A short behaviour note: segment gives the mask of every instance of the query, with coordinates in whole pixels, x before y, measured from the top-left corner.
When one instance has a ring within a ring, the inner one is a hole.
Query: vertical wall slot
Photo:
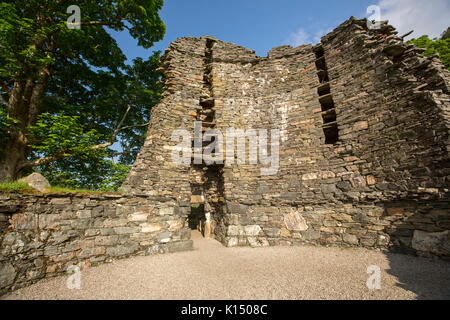
[[[321,112],[323,123],[322,127],[324,134],[326,144],[334,144],[339,141],[339,132],[337,124],[337,118],[335,106],[331,92],[329,78],[324,49],[322,45],[319,45],[314,48],[316,59],[315,63],[319,80],[318,94],[322,112]]]
[[[206,223],[205,212],[210,214],[213,225],[217,225],[223,214],[223,195],[224,191],[223,172],[223,165],[213,164],[208,166],[204,161],[200,164],[195,164],[191,161],[191,190],[192,194],[191,201],[192,206],[192,199],[196,199],[201,204],[198,211],[201,216],[194,217],[194,225],[190,227],[198,228],[203,234],[202,224]],[[216,128],[216,122],[215,101],[212,88],[213,56],[213,46],[216,41],[206,37],[206,42],[204,63],[203,86],[197,109],[196,120],[202,122],[202,132]],[[214,140],[202,143],[202,150],[197,150],[204,154],[204,150]],[[210,236],[217,237],[213,230]]]

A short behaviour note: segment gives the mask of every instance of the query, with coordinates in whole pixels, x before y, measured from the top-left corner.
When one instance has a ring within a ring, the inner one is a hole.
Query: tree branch
[[[101,149],[112,145],[116,140],[117,135],[122,129],[121,127],[126,118],[128,114],[131,109],[131,107],[132,106],[128,105],[127,109],[121,120],[114,131],[112,136],[109,142],[93,146],[89,149],[96,150]]]
[[[18,167],[17,171],[19,172],[23,169],[25,168],[29,168],[37,166],[42,165],[58,160],[65,158],[70,156],[70,154],[62,153],[61,154],[53,156],[46,157],[30,161],[25,161],[21,163]]]
[[[11,90],[9,89],[7,85],[4,81],[0,79],[0,84],[2,91],[3,91],[8,94],[10,95],[11,94]]]
[[[39,72],[39,79],[33,88],[31,94],[29,102],[29,109],[28,126],[32,126],[36,123],[38,114],[39,112],[38,107],[39,101],[44,94],[47,83],[50,76],[50,71],[48,67],[43,67]]]
[[[112,137],[111,142],[114,142],[118,133],[121,129],[121,127],[126,118],[128,114],[131,109],[131,107],[132,106],[128,105],[127,109],[121,120],[117,126],[114,132]]]
[[[89,147],[88,149],[93,150],[97,150],[105,148],[111,146],[116,140],[117,135],[120,131],[136,127],[140,127],[149,125],[149,123],[142,124],[138,125],[122,127],[122,123],[123,124],[131,108],[129,104],[126,111],[121,120],[114,131],[110,141],[105,143]],[[28,168],[46,164],[55,161],[60,160],[64,158],[72,156],[71,154],[65,152],[61,152],[60,154],[53,156],[46,157],[38,159],[31,161],[25,161],[21,163],[18,167],[19,171],[25,168]]]
[[[120,131],[128,129],[140,127],[147,126],[151,123],[149,122],[147,123],[146,123],[138,125],[128,126],[120,128],[119,132]]]
[[[402,39],[402,40],[413,33],[414,33],[414,30],[411,30],[411,31],[399,37]]]
[[[0,95],[0,102],[4,104],[5,106],[9,108],[9,104],[3,97],[1,93]]]
[[[80,22],[79,24],[82,26],[110,26],[108,27],[115,26],[121,26],[125,28],[130,31],[131,29],[122,22],[123,21],[127,21],[127,20],[122,18],[117,22],[112,22],[94,21],[90,21]]]

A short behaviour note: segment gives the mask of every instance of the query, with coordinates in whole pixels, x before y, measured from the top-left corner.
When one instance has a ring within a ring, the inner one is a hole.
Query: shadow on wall
[[[433,208],[428,207],[431,203],[421,205],[413,202],[391,204],[387,206],[387,213],[391,219],[398,219],[386,230],[391,239],[392,246],[386,255],[390,264],[390,269],[385,271],[396,277],[400,283],[399,287],[415,293],[420,300],[441,299],[450,299],[450,224],[449,203],[445,201],[438,203],[433,203]]]

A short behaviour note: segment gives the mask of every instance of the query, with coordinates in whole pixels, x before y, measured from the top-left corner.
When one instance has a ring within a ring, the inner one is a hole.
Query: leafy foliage
[[[97,143],[101,137],[95,129],[85,132],[83,125],[79,121],[79,116],[54,115],[47,113],[40,115],[36,126],[30,127],[33,138],[40,142],[38,145],[30,145],[36,153],[46,156],[50,156],[55,155],[55,150],[61,151],[61,155],[66,154],[73,157],[98,158],[106,155],[105,150],[90,149],[89,147]]]
[[[441,39],[442,40],[444,40],[450,38],[450,27],[442,34]]]
[[[83,161],[71,161],[66,158],[65,159],[40,166],[41,172],[45,174],[51,185],[69,189],[84,189],[106,191],[115,191],[119,188],[132,166],[114,163],[110,160],[105,159],[101,159],[97,161],[90,159]]]
[[[164,37],[165,27],[157,14],[163,4],[163,0],[122,0],[84,1],[79,3],[81,10],[81,29],[69,29],[66,24],[68,4],[57,0],[16,0],[0,2],[0,128],[1,144],[9,139],[11,132],[21,130],[28,138],[26,159],[30,161],[54,157],[56,161],[40,164],[38,168],[54,185],[110,190],[117,188],[129,169],[145,139],[151,109],[159,100],[162,89],[158,82],[160,77],[156,70],[161,52],[155,52],[146,60],[139,58],[132,61],[131,65],[126,64],[126,57],[107,30],[128,31],[141,47],[148,48]],[[25,92],[29,83],[31,92],[46,74],[50,75],[45,81],[45,90],[38,98],[38,112],[34,120],[29,106],[23,104],[15,109],[1,101],[9,101],[17,84],[24,84]],[[92,146],[110,144],[105,148],[97,149]],[[12,122],[11,117],[21,120]]]
[[[426,49],[424,53],[425,56],[431,56],[435,54],[439,54],[441,60],[448,70],[450,70],[450,37],[442,40],[435,39],[431,39],[426,35],[419,38],[410,40],[407,43],[416,45],[418,47]]]

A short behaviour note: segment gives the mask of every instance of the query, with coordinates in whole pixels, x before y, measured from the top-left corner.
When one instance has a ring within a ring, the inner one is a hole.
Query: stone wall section
[[[161,59],[160,68],[164,71],[162,79],[165,89],[159,104],[152,108],[148,136],[134,164],[133,168],[122,187],[122,191],[128,193],[169,198],[175,199],[180,207],[184,210],[189,207],[190,195],[189,173],[190,165],[180,165],[173,163],[171,156],[172,148],[176,143],[170,143],[173,130],[178,129],[185,129],[193,132],[194,122],[196,118],[196,109],[199,104],[203,87],[203,83],[205,51],[206,39],[185,38],[171,44]]]
[[[324,37],[318,46],[305,45],[295,48],[284,46],[272,49],[266,57],[257,57],[254,51],[210,37],[179,39],[168,49],[163,60],[169,92],[155,111],[176,112],[168,128],[176,128],[179,121],[193,133],[193,121],[207,119],[204,130],[214,128],[224,133],[229,129],[280,129],[280,162],[277,174],[270,176],[261,175],[261,165],[245,164],[226,164],[220,168],[206,165],[191,166],[190,170],[169,169],[179,179],[169,180],[162,173],[158,179],[148,178],[153,183],[161,180],[168,195],[179,196],[179,186],[183,185],[183,201],[191,196],[208,203],[208,211],[212,211],[214,236],[227,246],[247,245],[256,246],[307,243],[326,245],[361,246],[372,248],[395,248],[412,253],[430,252],[443,256],[449,252],[441,249],[438,253],[418,245],[417,235],[424,231],[431,238],[448,234],[449,226],[449,104],[448,87],[449,73],[436,57],[428,58],[421,55],[422,50],[404,43],[393,28],[383,22],[381,30],[368,30],[366,21],[352,18]],[[149,168],[151,172],[170,165],[163,162],[137,162],[129,180],[141,176],[140,169]],[[168,146],[152,146],[152,150],[143,149],[140,159],[148,157],[146,153],[160,153],[161,160]],[[173,96],[181,98],[177,106],[170,103]],[[176,182],[180,182],[175,189],[168,188]],[[155,129],[150,127],[150,139]]]
[[[1,194],[0,202],[0,293],[26,286],[43,278],[67,274],[68,266],[75,265],[81,268],[118,259],[139,255],[148,255],[193,249],[190,237],[190,230],[184,227],[187,216],[175,210],[175,201],[163,202],[153,198],[112,194],[87,195],[63,194],[28,195],[24,194]]]
[[[287,138],[281,140],[279,173],[271,178],[258,176],[259,167],[234,166],[225,170],[225,195],[228,217],[228,227],[225,243],[230,246],[249,245],[253,246],[302,243],[396,249],[409,253],[449,255],[449,124],[448,72],[436,57],[427,58],[420,55],[421,50],[403,43],[391,26],[383,24],[381,30],[373,31],[367,29],[365,21],[352,18],[324,38],[318,47],[276,48],[265,58],[255,59],[252,64],[221,64],[218,68],[223,76],[218,85],[230,103],[224,105],[223,114],[228,115],[223,126],[240,124],[266,128],[277,127],[287,131]],[[335,143],[327,143],[324,131],[324,112],[322,103],[324,98],[329,100],[334,110],[339,135]],[[420,236],[428,233],[428,240],[438,237],[443,244],[436,250],[418,245]],[[319,68],[317,52],[319,46],[323,51],[326,74]],[[328,96],[323,94],[323,90],[329,90]]]

